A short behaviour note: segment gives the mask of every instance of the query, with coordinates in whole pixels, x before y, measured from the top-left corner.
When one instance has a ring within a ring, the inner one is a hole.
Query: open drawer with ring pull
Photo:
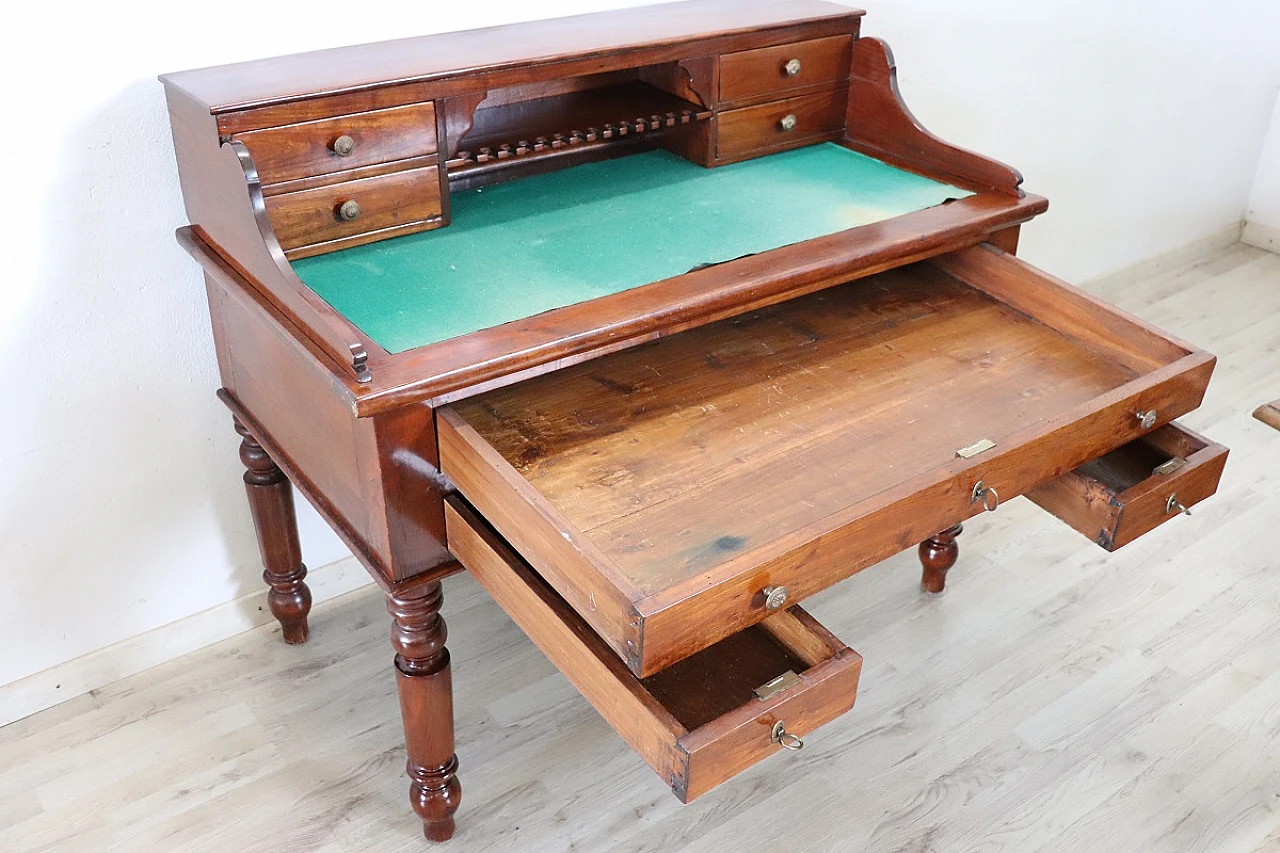
[[[1224,468],[1228,450],[1174,422],[1026,493],[1028,498],[1111,552],[1180,514],[1190,514],[1189,508],[1215,493]]]
[[[959,522],[1144,436],[1199,405],[1215,359],[986,244],[850,282],[474,396],[437,409],[440,469],[461,494],[637,676],[643,679]]]
[[[853,707],[863,660],[798,607],[780,610],[768,619],[647,678],[639,680],[545,582],[462,501],[453,495],[446,503],[446,524],[452,552],[518,625],[626,741],[665,780],[685,803],[777,751],[802,749],[804,736]]]

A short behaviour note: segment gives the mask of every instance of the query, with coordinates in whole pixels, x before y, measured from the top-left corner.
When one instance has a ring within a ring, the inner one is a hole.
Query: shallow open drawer
[[[1215,493],[1223,471],[1228,450],[1174,422],[1027,492],[1027,497],[1110,552],[1148,532]]]
[[[648,676],[940,530],[1131,441],[1199,405],[1215,360],[987,245],[869,277],[482,394],[438,410],[441,469],[464,496],[638,676]]]
[[[463,502],[453,495],[446,505],[446,524],[453,553],[510,616],[612,726],[686,803],[778,750],[801,748],[804,736],[853,707],[862,659],[797,606],[780,611],[765,621],[728,638],[647,679],[638,680],[576,614]]]

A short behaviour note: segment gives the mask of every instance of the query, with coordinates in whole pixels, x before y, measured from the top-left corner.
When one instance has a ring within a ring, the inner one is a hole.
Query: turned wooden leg
[[[947,571],[956,563],[958,556],[958,547],[956,540],[963,530],[962,524],[956,524],[927,539],[919,545],[919,556],[923,567],[922,590],[929,593],[939,593],[944,590]]]
[[[257,441],[237,419],[234,427],[242,439],[239,456],[246,468],[244,480],[264,567],[263,579],[269,585],[268,602],[271,611],[282,627],[284,642],[291,644],[305,643],[309,633],[307,619],[311,606],[311,593],[304,581],[307,570],[301,559],[291,484],[283,473]]]
[[[439,613],[443,600],[441,585],[437,581],[415,585],[411,582],[399,585],[387,594],[387,606],[392,618],[391,642],[396,651],[395,662],[407,751],[407,772],[411,780],[409,802],[423,821],[425,837],[434,841],[445,841],[452,837],[455,826],[453,816],[461,801],[461,786],[456,776],[458,764],[455,754],[450,659],[446,645],[446,623]]]

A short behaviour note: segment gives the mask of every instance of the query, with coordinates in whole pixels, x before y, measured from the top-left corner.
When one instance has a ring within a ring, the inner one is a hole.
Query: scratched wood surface
[[[1184,517],[1110,555],[1023,499],[966,524],[961,558],[940,598],[920,595],[916,557],[906,552],[807,601],[805,607],[866,658],[858,706],[813,736],[803,752],[775,757],[683,807],[468,577],[445,581],[464,795],[456,839],[435,849],[449,851],[628,853],[632,851],[894,851],[1048,853],[1272,853],[1280,848],[1280,572],[1273,530],[1280,519],[1280,434],[1249,416],[1259,401],[1274,399],[1280,367],[1280,257],[1238,245],[1194,264],[1097,292],[1142,317],[1220,354],[1219,367],[1203,407],[1182,421],[1233,448],[1219,493]],[[85,850],[316,853],[428,851],[418,821],[404,805],[403,748],[382,597],[366,589],[316,607],[310,644],[285,647],[275,629],[258,629],[0,729],[0,849],[14,853]]]
[[[918,265],[887,273],[464,401],[453,407],[645,594],[655,594],[714,568],[753,547],[781,538],[893,486],[895,471],[903,481],[954,457],[955,449],[985,437],[995,440],[1067,410],[1135,377],[1133,372],[929,266]]]

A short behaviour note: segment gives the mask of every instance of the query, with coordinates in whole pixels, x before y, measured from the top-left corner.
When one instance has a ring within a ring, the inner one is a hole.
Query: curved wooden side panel
[[[221,142],[214,119],[206,108],[189,100],[181,90],[166,87],[178,166],[191,232],[180,229],[179,241],[185,245],[184,233],[215,253],[280,309],[290,320],[359,384],[371,381],[369,358],[386,354],[356,330],[301,282],[287,261],[268,218],[257,169],[247,148],[238,141]]]
[[[916,119],[905,104],[899,90],[895,63],[891,49],[884,41],[876,38],[861,37],[854,42],[849,103],[846,121],[847,142],[862,152],[901,166],[972,189],[990,189],[1021,198],[1022,175],[1013,167],[948,143],[926,130]]]

